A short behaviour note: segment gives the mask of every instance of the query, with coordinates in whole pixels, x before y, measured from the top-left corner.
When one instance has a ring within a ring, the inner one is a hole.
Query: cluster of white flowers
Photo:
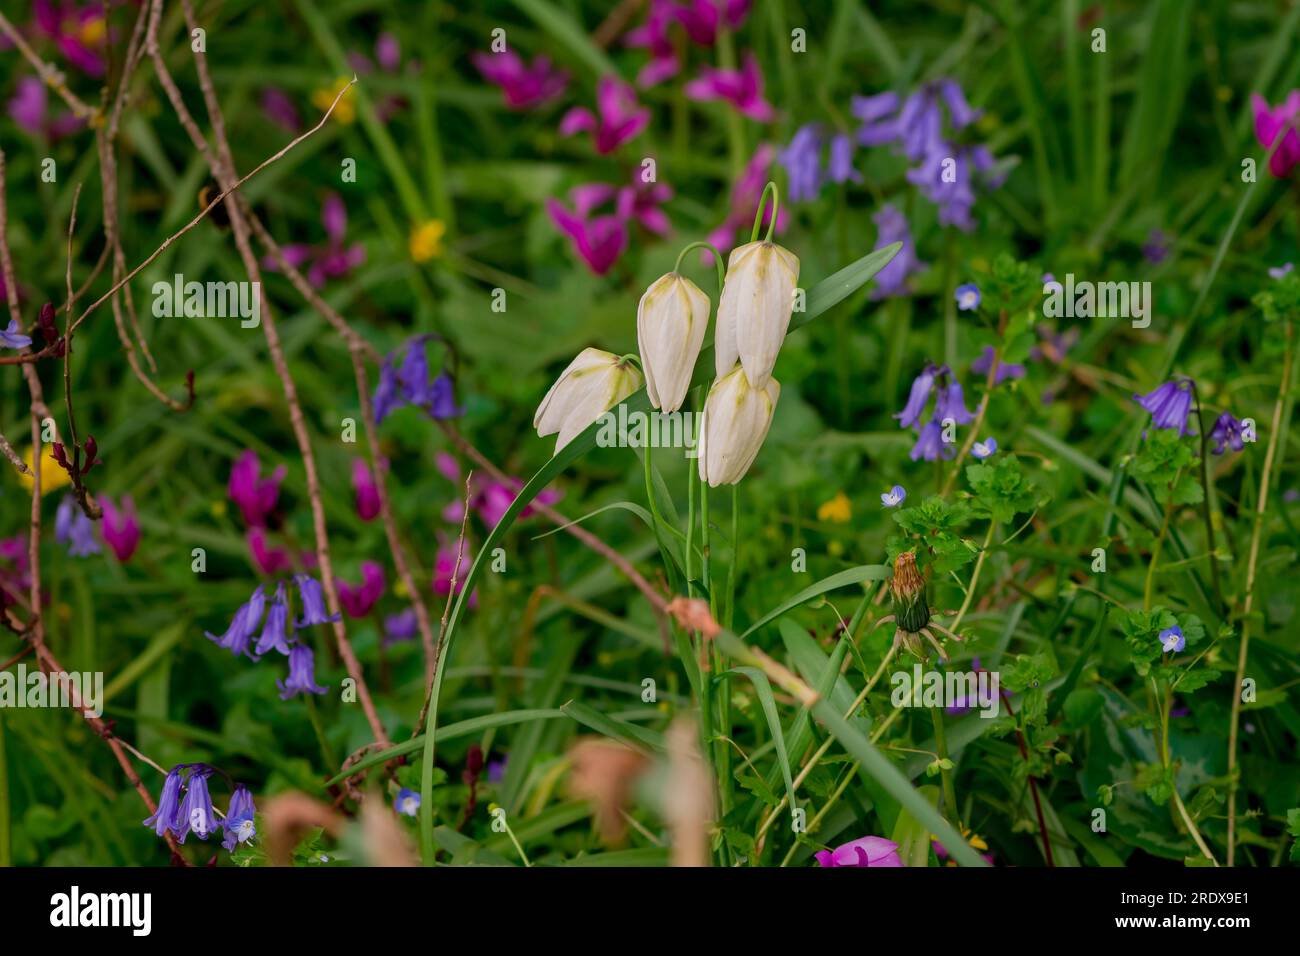
[[[698,464],[700,478],[712,487],[740,482],[752,464],[768,433],[781,387],[771,374],[790,322],[799,271],[798,257],[770,241],[753,241],[731,251],[720,300],[715,331],[715,380],[708,394],[700,426]],[[651,404],[663,413],[675,413],[684,402],[704,340],[710,307],[709,297],[691,280],[674,271],[651,283],[638,304],[637,327],[641,364]],[[541,436],[559,432],[556,452],[593,422],[640,387],[644,377],[629,358],[588,347],[567,367],[539,405],[534,424]]]

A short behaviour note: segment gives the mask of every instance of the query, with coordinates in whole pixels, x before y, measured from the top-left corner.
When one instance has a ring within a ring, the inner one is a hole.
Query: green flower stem
[[[774,230],[779,210],[780,199],[779,190],[774,181],[769,181],[765,187],[758,206],[751,232],[751,242],[757,241],[764,216],[764,211],[767,204],[769,192],[772,198],[772,212],[767,231],[764,237],[764,241],[770,241]]]
[[[1200,438],[1200,481],[1203,489],[1202,512],[1206,530],[1208,553],[1208,560],[1215,599],[1215,611],[1222,615],[1224,607],[1216,552],[1217,548],[1211,510],[1211,497],[1208,473],[1208,440],[1198,388],[1193,380],[1192,388],[1196,403],[1196,413]]]
[[[1255,517],[1248,559],[1238,661],[1233,687],[1229,734],[1227,773],[1229,779],[1227,808],[1228,828],[1227,837],[1226,866],[1233,867],[1235,858],[1236,814],[1236,784],[1237,746],[1241,706],[1241,689],[1247,663],[1255,582],[1265,514],[1273,467],[1280,438],[1283,410],[1292,382],[1294,331],[1289,320],[1286,325],[1282,376],[1272,415],[1270,433],[1257,496]]]
[[[1161,527],[1153,549],[1145,581],[1143,611],[1150,611],[1152,601],[1155,570],[1159,559],[1168,530],[1174,506],[1174,491],[1182,473],[1181,467],[1170,484]]]
[[[1158,716],[1161,730],[1160,755],[1162,765],[1168,773],[1171,767],[1171,756],[1169,740],[1169,713],[1172,700],[1172,686],[1162,692],[1154,676],[1151,676],[1153,700],[1158,709]],[[1184,824],[1200,851],[1216,868],[1220,865],[1209,848],[1195,823],[1186,809],[1177,790],[1176,775],[1170,771],[1170,785],[1173,802]]]
[[[952,771],[941,765],[941,781],[945,810],[950,821],[956,825],[960,824],[954,787]],[[934,729],[936,745],[936,753],[940,761],[948,761],[948,751],[946,745],[942,707],[930,707]]]
[[[715,246],[706,241],[695,241],[684,247],[679,254],[674,266],[674,273],[680,273],[682,262],[687,254],[696,248],[703,248],[709,250],[712,254],[715,267],[719,296],[723,287],[725,276],[723,258]]]
[[[724,626],[732,629],[734,624],[736,569],[739,562],[740,549],[739,520],[738,484],[733,484],[732,488],[731,505],[731,523],[732,553],[727,575],[725,613]]]
[[[700,496],[700,513],[701,535],[702,567],[701,581],[708,598],[710,609],[716,620],[717,614],[717,605],[711,581],[711,561],[709,537],[709,514],[708,505],[709,487],[706,482],[701,482],[699,486]]]
[[[991,521],[982,547],[976,561],[971,578],[967,586],[964,600],[949,629],[956,634],[971,605],[981,571],[989,550],[996,526],[996,522]]]
[[[940,491],[940,497],[946,497],[960,472],[961,464],[975,442],[982,427],[993,393],[996,375],[1000,364],[1002,353],[1002,346],[1000,342],[996,347],[986,378],[986,389],[975,419],[947,477]],[[1006,315],[1004,311],[999,324],[999,338],[1004,334],[1006,323]]]

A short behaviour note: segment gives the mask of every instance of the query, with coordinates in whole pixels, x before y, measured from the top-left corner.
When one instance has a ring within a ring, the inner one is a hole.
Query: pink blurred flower
[[[18,79],[15,94],[8,104],[9,115],[20,127],[32,135],[50,142],[74,132],[83,125],[83,121],[69,111],[63,111],[54,117],[50,116],[48,90],[41,80],[32,76],[25,76]]]
[[[706,66],[701,69],[700,75],[685,85],[685,92],[688,97],[701,101],[724,100],[731,103],[741,114],[761,122],[769,122],[775,119],[776,111],[763,97],[763,80],[756,60],[751,53],[746,53],[741,70],[721,70]]]
[[[1292,90],[1284,102],[1272,109],[1265,99],[1257,93],[1252,94],[1251,101],[1254,117],[1257,140],[1265,149],[1272,149],[1282,129],[1288,128],[1269,161],[1270,172],[1277,178],[1285,178],[1300,162],[1300,137],[1295,126],[1300,117],[1300,90]]]
[[[292,568],[292,561],[288,549],[269,546],[265,529],[256,525],[247,532],[247,541],[255,567],[265,576],[271,577],[286,571]]]
[[[377,483],[370,468],[364,459],[355,458],[352,465],[352,482],[355,493],[355,501],[357,513],[363,521],[372,521],[380,512],[380,500]]]
[[[402,62],[400,42],[394,33],[384,32],[377,37],[374,48],[375,59],[373,63],[365,54],[353,51],[347,55],[348,63],[357,74],[364,75],[374,72],[376,65],[380,71],[390,74],[398,74],[402,69]],[[407,104],[402,96],[388,95],[378,100],[375,107],[378,118],[385,122]],[[418,63],[411,61],[407,66],[409,70],[418,70]]]
[[[472,510],[476,512],[486,527],[491,528],[496,526],[514,501],[524,484],[514,477],[505,482],[500,482],[493,479],[482,479],[476,474],[471,480],[469,503]],[[460,465],[453,456],[445,452],[439,452],[435,457],[436,467],[440,474],[459,488],[463,489]],[[461,523],[464,512],[464,499],[463,494],[449,502],[442,512],[442,517],[452,525]],[[534,499],[537,504],[548,505],[559,501],[563,494],[552,489],[545,489]],[[523,509],[519,516],[521,520],[530,516],[535,511],[531,504]]]
[[[96,78],[104,74],[106,65],[103,54],[107,32],[102,3],[94,2],[79,7],[74,3],[55,3],[50,0],[34,0],[32,7],[37,31],[55,42],[67,60],[83,72]]]
[[[638,72],[637,85],[647,89],[679,73],[680,63],[669,33],[669,28],[675,18],[676,4],[673,0],[651,0],[645,22],[625,34],[623,41],[627,47],[642,48],[649,50],[651,60]]]
[[[742,24],[750,11],[752,0],[688,0],[681,4],[674,4],[674,16],[681,23],[692,42],[704,46],[711,46],[716,42],[720,22],[725,22],[728,29],[734,30]]]
[[[458,541],[449,543],[444,535],[439,534],[440,545],[436,554],[433,572],[432,589],[435,595],[446,597],[450,595],[453,576],[456,580],[456,594],[462,593],[464,587],[465,579],[470,561],[469,550],[467,546],[460,552],[459,563],[457,559],[457,551]],[[471,609],[477,605],[477,594],[475,590],[469,597],[468,604]]]
[[[101,534],[105,542],[112,550],[119,561],[125,563],[132,557],[140,541],[141,532],[133,499],[128,495],[122,498],[120,510],[108,496],[102,496],[100,502],[103,513]]]
[[[245,451],[236,461],[232,467],[228,485],[228,497],[239,506],[246,524],[254,528],[264,526],[268,514],[274,509],[278,499],[279,487],[286,474],[286,467],[280,464],[267,479],[260,479],[260,464],[257,454],[250,449]]]
[[[897,844],[885,838],[873,836],[867,836],[842,845],[831,851],[818,851],[815,855],[820,867],[902,867],[903,865],[897,851]]]
[[[628,240],[628,223],[635,222],[655,235],[665,235],[672,225],[660,206],[673,196],[673,190],[665,184],[642,182],[638,171],[634,176],[632,185],[620,188],[604,183],[592,183],[579,186],[570,191],[572,210],[553,199],[547,201],[546,208],[556,226],[572,240],[576,252],[584,259],[595,274],[603,275],[612,267],[626,247]],[[613,202],[614,214],[591,215],[596,209]]]
[[[560,122],[560,135],[569,136],[586,131],[592,135],[594,148],[601,154],[608,154],[641,133],[649,123],[651,116],[650,110],[639,106],[634,88],[615,77],[606,75],[599,80],[597,88],[597,115],[584,107],[575,107],[567,112]]]
[[[308,263],[307,278],[317,288],[323,287],[328,280],[345,277],[350,271],[366,261],[365,247],[359,243],[345,245],[347,218],[346,208],[338,193],[330,193],[322,205],[322,220],[328,239],[324,245],[291,244],[283,247],[283,255],[290,265],[297,269]],[[263,259],[263,267],[271,271],[278,271],[278,262],[269,255]]]
[[[551,62],[546,56],[537,56],[530,67],[512,50],[508,49],[499,53],[477,53],[471,58],[484,79],[500,87],[507,107],[516,110],[525,110],[539,105],[561,94],[568,85],[568,73],[553,68]]]
[[[297,109],[292,99],[281,89],[274,87],[267,87],[262,91],[261,104],[262,110],[270,120],[289,132],[296,134],[301,128],[301,120]]]
[[[385,576],[382,566],[372,561],[363,561],[361,565],[362,583],[355,587],[340,578],[337,585],[339,601],[345,613],[351,618],[361,618],[368,614],[383,594],[385,586]]]

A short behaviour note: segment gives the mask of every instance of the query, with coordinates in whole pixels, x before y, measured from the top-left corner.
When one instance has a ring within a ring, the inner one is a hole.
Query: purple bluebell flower
[[[815,199],[823,184],[820,155],[822,140],[816,124],[810,123],[798,128],[789,145],[778,153],[778,163],[786,169],[788,181],[787,199],[792,202],[801,202]]]
[[[994,377],[994,385],[998,385],[1008,379],[1025,378],[1026,370],[1023,364],[1008,363],[999,361],[997,370]],[[980,355],[970,366],[970,371],[980,375],[986,375],[991,367],[995,356],[995,349],[991,346],[985,346]]]
[[[1244,449],[1242,422],[1233,416],[1230,411],[1225,411],[1216,420],[1209,435],[1210,441],[1214,442],[1213,454],[1222,455],[1228,445],[1235,451],[1240,452]]]
[[[314,676],[314,654],[310,648],[302,644],[295,644],[289,654],[289,675],[287,681],[277,681],[277,687],[281,690],[280,699],[287,700],[299,693],[327,694],[327,688],[316,684]]]
[[[184,765],[179,765],[171,769],[166,775],[155,813],[143,822],[144,826],[152,828],[157,836],[161,837],[169,830],[175,834],[179,833],[177,818],[179,807],[182,781],[181,774]]]
[[[385,646],[414,638],[418,630],[418,617],[414,607],[409,607],[403,611],[384,617],[384,637],[383,642]]]
[[[973,283],[967,283],[957,287],[954,294],[958,309],[964,311],[971,311],[978,308],[982,300],[980,291],[977,285]]]
[[[1268,272],[1269,276],[1275,280],[1279,280],[1294,270],[1294,263],[1288,262],[1276,267],[1269,267]]]
[[[238,608],[227,631],[221,637],[205,631],[205,635],[219,646],[230,651],[236,656],[244,655],[252,657],[248,650],[251,638],[261,621],[265,605],[265,597],[262,585],[258,585],[247,602]],[[281,594],[283,585],[277,592],[277,599]]]
[[[858,129],[857,140],[863,146],[877,146],[896,141],[899,136],[899,127],[896,115],[900,102],[898,94],[890,91],[871,96],[853,96],[851,103],[851,113],[864,124]]]
[[[942,428],[938,420],[930,420],[920,431],[916,442],[909,456],[913,461],[921,460],[932,461],[942,458],[947,459],[952,457],[955,453],[951,447],[942,438]]]
[[[937,375],[943,370],[937,366],[928,362],[924,369],[913,381],[905,408],[892,416],[899,420],[900,427],[910,427],[916,424],[919,420],[927,403]]]
[[[903,214],[893,206],[886,204],[872,217],[879,231],[875,248],[879,249],[895,242],[901,242],[902,246],[892,260],[881,269],[875,277],[876,287],[872,293],[872,298],[877,299],[909,293],[907,280],[909,276],[926,268],[926,264],[917,259],[915,247],[908,223]]]
[[[504,781],[506,769],[508,764],[508,754],[496,759],[490,760],[487,765],[487,777],[489,782],[493,784],[499,784]]]
[[[844,134],[837,134],[830,140],[828,171],[829,179],[834,183],[860,182],[862,177],[853,164],[855,144],[852,138]]]
[[[287,629],[289,617],[286,585],[281,581],[277,586],[276,591],[256,646],[252,656],[256,661],[271,650],[275,650],[286,656],[290,653],[289,636]]]
[[[981,442],[977,441],[972,445],[971,450],[972,455],[978,459],[982,460],[987,458],[994,454],[997,450],[998,446],[995,438],[990,437]]]
[[[426,336],[415,336],[407,342],[400,367],[396,363],[395,352],[386,357],[381,368],[379,381],[374,394],[374,411],[376,423],[382,422],[393,410],[408,404],[423,408],[433,419],[445,419],[459,416],[464,411],[455,405],[452,379],[444,372],[431,380],[425,345]]]
[[[887,508],[895,507],[899,505],[906,499],[907,495],[906,490],[900,485],[894,485],[889,491],[881,494],[882,505]]]
[[[0,344],[7,348],[18,349],[25,348],[31,345],[32,339],[28,336],[24,335],[19,332],[17,320],[11,319],[6,328],[0,332]]]
[[[982,112],[972,108],[966,99],[960,85],[952,79],[944,79],[938,82],[939,95],[947,108],[949,120],[955,130],[961,130],[977,120],[982,116]]]
[[[421,795],[416,791],[402,787],[394,801],[394,807],[400,813],[412,817],[417,816],[421,805]]]
[[[942,114],[937,100],[929,89],[925,88],[912,94],[903,102],[898,121],[901,145],[904,153],[908,159],[915,161],[935,152],[942,146]]]
[[[1153,426],[1164,429],[1177,428],[1180,436],[1187,434],[1188,420],[1192,404],[1192,383],[1190,379],[1180,378],[1163,383],[1147,395],[1133,395],[1134,400],[1151,414]]]
[[[235,785],[225,819],[221,825],[224,834],[222,844],[226,850],[232,852],[238,844],[245,843],[256,836],[255,817],[255,807],[251,794],[246,786],[241,783]]]
[[[321,583],[309,575],[300,573],[294,576],[303,610],[303,617],[295,623],[299,628],[334,622],[340,620],[341,614],[329,615],[326,609]]]
[[[177,838],[182,845],[190,832],[205,840],[218,826],[206,779],[212,772],[211,768],[200,765],[193,765],[185,786],[185,796],[179,810],[177,819],[178,827]]]
[[[56,512],[55,537],[57,542],[67,544],[69,555],[77,557],[84,557],[94,554],[100,553],[101,549],[94,533],[94,523],[85,514],[72,496],[68,495],[63,498]]]
[[[1142,251],[1145,258],[1150,264],[1157,265],[1163,263],[1168,255],[1170,245],[1168,236],[1159,227],[1151,230],[1145,243],[1142,247]]]
[[[1181,652],[1185,647],[1185,638],[1180,627],[1175,624],[1169,628],[1162,630],[1158,636],[1164,653]]]
[[[956,424],[967,424],[974,420],[974,415],[965,407],[962,387],[959,382],[954,380],[945,385],[940,385],[936,392],[934,419],[941,423],[949,419],[953,420]]]

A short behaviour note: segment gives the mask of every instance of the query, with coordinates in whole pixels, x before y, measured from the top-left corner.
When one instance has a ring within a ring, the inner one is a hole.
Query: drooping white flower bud
[[[729,373],[736,360],[740,361],[751,384],[757,388],[763,388],[769,379],[790,322],[799,271],[799,259],[788,250],[769,241],[756,241],[738,247],[731,252],[719,305],[715,339],[716,374],[720,378]]]
[[[770,377],[763,388],[752,387],[742,366],[736,365],[732,371],[714,382],[707,398],[701,422],[698,451],[699,477],[711,487],[738,483],[748,471],[764,441],[770,427],[780,391],[779,383]]]
[[[544,397],[535,415],[534,426],[541,438],[558,432],[556,453],[604,413],[640,388],[643,383],[643,376],[633,363],[609,352],[587,347],[566,368]]]
[[[638,344],[651,405],[665,413],[676,412],[683,403],[704,338],[710,310],[710,302],[706,294],[689,279],[674,271],[653,282],[639,300],[637,316]]]

